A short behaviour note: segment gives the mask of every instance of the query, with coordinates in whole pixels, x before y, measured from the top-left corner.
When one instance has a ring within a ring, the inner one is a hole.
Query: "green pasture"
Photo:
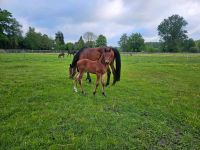
[[[92,150],[97,149],[119,150],[128,149],[200,149],[200,54],[137,54],[130,56],[126,55],[122,55],[122,60],[121,81],[114,86],[108,86],[105,90],[107,97],[101,96],[101,86],[99,86],[97,94],[94,98],[92,94],[95,82],[95,75],[92,76],[92,84],[87,83],[84,77],[83,85],[87,95],[85,96],[80,93],[80,86],[78,93],[74,93],[72,89],[72,81],[68,77],[68,66],[72,59],[72,56],[58,59],[56,54],[0,54],[0,149],[4,150],[9,149],[78,149]]]

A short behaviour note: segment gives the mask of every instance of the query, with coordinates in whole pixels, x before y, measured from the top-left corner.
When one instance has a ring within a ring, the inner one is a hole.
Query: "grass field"
[[[86,97],[79,93],[74,93],[72,89],[72,80],[68,79],[67,67],[71,61],[73,57],[67,57],[63,59],[58,59],[56,54],[0,54],[0,149],[4,150],[9,149],[83,149],[89,150],[100,149],[186,149],[200,149],[200,54],[138,54],[131,56],[122,56],[122,64],[121,81],[114,86],[110,86],[105,89],[108,97],[101,96],[101,88],[99,88],[96,97],[92,95],[95,79],[94,75],[92,84],[87,83],[84,79],[83,85],[87,93]]]

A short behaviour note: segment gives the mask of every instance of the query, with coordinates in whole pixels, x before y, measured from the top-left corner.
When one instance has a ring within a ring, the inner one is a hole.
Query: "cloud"
[[[26,32],[29,26],[35,27],[37,31],[47,34],[53,37],[58,30],[63,32],[65,37],[65,41],[77,41],[84,32],[91,31],[95,33],[96,35],[103,34],[107,37],[109,45],[117,46],[118,41],[121,35],[124,33],[130,34],[136,32],[140,32],[146,41],[158,41],[159,39],[157,32],[157,27],[162,20],[174,14],[178,14],[184,17],[188,23],[187,29],[188,31],[188,36],[196,39],[200,39],[200,18],[199,20],[200,12],[200,0],[170,0],[166,1],[154,0],[106,0],[95,0],[91,1],[81,0],[62,0],[58,1],[52,0],[29,0],[27,3],[27,0],[0,0],[1,9],[6,9],[13,13],[13,15],[23,26],[23,31]]]

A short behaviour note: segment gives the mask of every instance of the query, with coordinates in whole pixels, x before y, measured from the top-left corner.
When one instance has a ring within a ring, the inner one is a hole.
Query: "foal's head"
[[[103,59],[106,64],[109,64],[113,61],[114,57],[114,53],[111,48],[107,47],[105,48],[104,49],[102,55]]]

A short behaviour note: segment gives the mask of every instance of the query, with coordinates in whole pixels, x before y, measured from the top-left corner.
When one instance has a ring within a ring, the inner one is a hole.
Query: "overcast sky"
[[[132,34],[130,33],[140,32],[146,41],[159,41],[157,27],[162,20],[174,14],[178,14],[184,17],[188,24],[186,28],[188,31],[188,36],[195,39],[200,39],[200,0],[130,0],[0,0],[0,8],[10,11],[13,15],[23,26],[24,33],[27,31],[29,26],[35,27],[36,31],[46,34],[54,38],[57,31],[63,32],[65,38],[65,42],[73,42],[78,41],[79,37],[89,30],[97,35],[102,34],[106,36],[108,41],[108,45],[114,46],[118,46],[118,41],[123,33]]]

